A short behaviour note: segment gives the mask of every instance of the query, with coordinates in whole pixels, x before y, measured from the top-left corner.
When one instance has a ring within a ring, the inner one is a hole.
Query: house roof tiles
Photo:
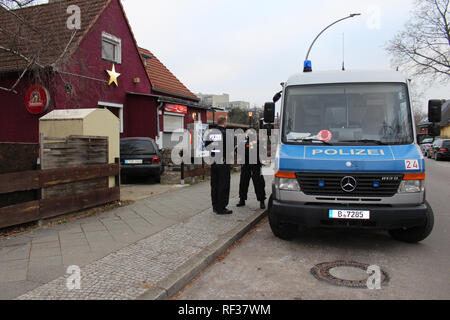
[[[171,94],[176,96],[185,98],[190,99],[195,101],[199,101],[199,98],[188,89],[157,57],[148,50],[139,47],[140,54],[151,58],[146,60],[146,66],[145,66],[151,82],[153,90],[162,93]]]

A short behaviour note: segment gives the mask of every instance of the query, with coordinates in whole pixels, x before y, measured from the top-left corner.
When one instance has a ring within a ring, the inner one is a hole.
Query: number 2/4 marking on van
[[[419,164],[418,160],[405,160],[405,164],[406,170],[419,170],[420,168],[419,169]]]

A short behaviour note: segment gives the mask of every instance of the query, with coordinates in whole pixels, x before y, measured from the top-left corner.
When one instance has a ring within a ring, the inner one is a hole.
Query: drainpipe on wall
[[[158,140],[159,148],[161,149],[163,148],[162,143],[162,137],[160,135],[160,125],[159,112],[163,106],[165,104],[162,102],[161,101],[157,107],[157,130]]]

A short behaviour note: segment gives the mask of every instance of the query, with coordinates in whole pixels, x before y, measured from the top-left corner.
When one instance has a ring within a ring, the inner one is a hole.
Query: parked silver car
[[[421,142],[420,146],[422,153],[425,157],[428,157],[429,150],[431,147],[434,140],[434,138],[430,137],[431,138],[426,138]]]

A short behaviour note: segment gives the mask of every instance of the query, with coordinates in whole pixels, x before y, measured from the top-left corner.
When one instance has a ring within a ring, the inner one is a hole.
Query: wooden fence
[[[0,175],[3,174],[15,172],[35,170],[37,169],[37,160],[39,156],[39,144],[13,143],[0,143]],[[31,191],[27,191],[4,194],[0,194],[0,207],[8,206],[39,199],[39,194],[32,190]]]
[[[0,175],[0,194],[10,193],[20,191],[35,190],[84,181],[100,178],[115,176],[116,182],[116,186],[112,188],[107,187],[86,192],[27,202],[15,205],[0,208],[0,228],[11,226],[53,217],[64,214],[119,200],[120,196],[119,178],[120,172],[120,167],[118,158],[115,164],[108,164],[56,169],[25,171],[14,173],[9,173]]]
[[[107,164],[109,162],[108,149],[108,137],[86,136],[70,136],[65,138],[41,137],[40,138],[40,147],[41,170],[54,169],[59,169],[71,167],[78,167]],[[108,176],[83,181],[54,186],[43,186],[41,194],[42,199],[46,199],[61,196],[65,196],[92,191],[108,187]]]

